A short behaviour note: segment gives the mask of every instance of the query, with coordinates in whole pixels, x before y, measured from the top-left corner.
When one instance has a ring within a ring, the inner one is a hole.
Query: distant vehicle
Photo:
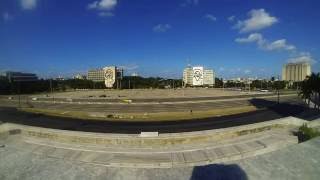
[[[265,89],[261,89],[260,92],[269,92],[269,90]]]

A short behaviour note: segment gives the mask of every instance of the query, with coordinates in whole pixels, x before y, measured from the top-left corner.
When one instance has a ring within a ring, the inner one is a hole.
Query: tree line
[[[4,76],[0,76],[0,94],[19,94],[17,93],[27,94],[45,92],[58,91],[62,91],[78,89],[104,89],[105,87],[104,82],[95,82],[90,80],[82,79],[52,80],[54,79],[41,79],[37,81],[25,82],[14,82],[10,83],[8,79]],[[154,88],[180,88],[183,86],[182,79],[168,79],[157,77],[124,76],[122,80],[114,84],[114,88],[123,89],[131,89]],[[279,89],[283,89],[287,87],[295,89],[299,88],[303,82],[298,83],[294,83],[289,86],[289,83],[285,81],[259,80],[252,80],[250,86],[244,82],[228,81],[225,84],[221,78],[215,78],[215,88],[237,88],[246,89],[250,88],[251,90],[260,89],[266,89],[270,90]]]
[[[81,79],[54,80],[52,79],[39,79],[38,81],[18,82],[11,82],[4,76],[0,76],[0,94],[28,94],[45,92],[58,91],[63,91],[79,89],[105,89],[105,85],[104,82],[95,82],[91,80]],[[161,88],[177,88],[182,87],[182,79],[166,79],[158,77],[140,77],[124,76],[122,80],[114,84],[114,88],[123,89]]]

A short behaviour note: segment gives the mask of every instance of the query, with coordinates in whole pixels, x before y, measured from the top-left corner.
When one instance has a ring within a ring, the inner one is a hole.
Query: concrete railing
[[[0,135],[20,134],[24,138],[32,138],[41,139],[47,141],[53,141],[61,143],[72,143],[97,146],[115,146],[133,148],[169,148],[175,146],[180,146],[191,145],[196,142],[197,143],[217,142],[231,138],[254,133],[270,130],[275,128],[296,127],[308,122],[304,120],[293,117],[288,117],[270,121],[234,127],[219,129],[200,131],[177,133],[166,133],[153,137],[140,136],[140,134],[121,134],[99,133],[72,131],[44,128],[8,123],[0,124]]]

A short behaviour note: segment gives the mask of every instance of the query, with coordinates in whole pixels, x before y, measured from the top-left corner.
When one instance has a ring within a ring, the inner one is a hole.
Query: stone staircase
[[[255,156],[273,151],[298,143],[297,137],[293,136],[289,129],[285,128],[282,128],[249,134],[214,142],[209,142],[198,144],[191,144],[177,145],[169,147],[155,147],[149,146],[138,148],[127,148],[116,146],[104,146],[70,143],[64,143],[28,137],[9,137],[19,139],[10,147],[23,151],[27,151],[30,153],[49,158],[53,158],[80,163],[87,163],[104,166],[113,167],[157,168],[162,168],[179,167],[203,165],[231,161]]]

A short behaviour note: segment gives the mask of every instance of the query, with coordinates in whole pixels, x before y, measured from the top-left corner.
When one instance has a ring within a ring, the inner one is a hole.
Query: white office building
[[[303,81],[306,77],[307,76],[311,75],[311,67],[309,63],[303,62],[305,63],[289,63],[284,65],[282,71],[282,80],[290,81],[295,82]]]
[[[213,86],[215,83],[215,75],[213,70],[211,69],[206,69],[202,66],[197,66],[193,67],[189,66],[185,68],[183,72],[183,80],[184,86]]]

